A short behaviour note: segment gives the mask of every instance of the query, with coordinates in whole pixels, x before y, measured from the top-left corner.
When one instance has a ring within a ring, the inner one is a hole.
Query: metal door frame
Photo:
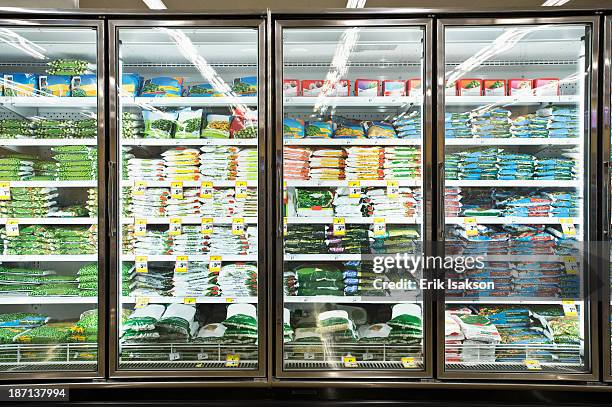
[[[104,51],[105,39],[105,30],[104,21],[91,19],[84,20],[72,17],[68,19],[12,19],[4,17],[0,19],[0,26],[11,26],[11,28],[32,28],[37,27],[41,29],[62,27],[71,28],[92,28],[96,30],[96,54],[97,106],[96,110],[97,118],[98,182],[97,186],[98,194],[98,230],[97,234],[98,274],[98,294],[97,298],[98,320],[97,359],[96,369],[89,371],[29,371],[8,373],[4,372],[0,373],[0,381],[38,379],[47,379],[51,380],[62,379],[99,379],[105,377],[106,365],[106,311],[107,297],[105,288],[106,280],[106,223],[105,219],[106,205],[106,176],[105,164],[106,158],[105,85],[106,75],[105,71],[107,59]]]
[[[338,370],[321,370],[285,371],[283,364],[283,282],[283,224],[282,211],[283,177],[283,142],[282,129],[283,107],[282,81],[283,77],[283,28],[340,28],[363,27],[371,28],[380,27],[419,27],[423,29],[424,50],[423,71],[424,94],[422,107],[424,128],[422,151],[423,170],[422,177],[422,205],[424,228],[423,244],[425,249],[433,237],[432,228],[431,204],[432,196],[431,189],[433,177],[431,170],[432,156],[432,128],[426,124],[433,122],[432,92],[433,64],[433,20],[425,18],[381,18],[374,14],[368,19],[360,18],[335,16],[325,19],[289,19],[283,18],[274,20],[274,71],[273,86],[271,90],[274,103],[270,110],[274,116],[270,119],[271,133],[274,132],[274,179],[270,184],[272,189],[271,215],[274,226],[270,232],[275,249],[271,275],[274,279],[273,283],[274,323],[274,339],[275,379],[330,379],[334,380],[351,379],[419,379],[433,377],[433,359],[432,355],[435,350],[432,339],[433,324],[432,297],[426,289],[423,296],[423,315],[424,329],[423,348],[424,370],[360,370],[356,371]]]
[[[474,26],[492,26],[539,25],[546,24],[573,25],[584,24],[590,30],[590,50],[586,44],[585,52],[590,52],[590,86],[584,89],[589,103],[587,111],[591,123],[584,122],[590,133],[585,138],[585,166],[586,176],[584,188],[585,211],[584,218],[589,218],[588,227],[583,236],[592,242],[598,242],[597,199],[598,185],[597,181],[598,167],[597,157],[598,141],[597,115],[598,107],[599,21],[599,17],[593,16],[567,17],[504,17],[502,18],[445,18],[438,20],[437,31],[438,46],[437,51],[437,162],[439,179],[437,192],[440,205],[437,209],[439,218],[437,236],[439,241],[443,243],[445,222],[444,209],[444,174],[445,142],[444,128],[445,86],[445,28],[451,26],[463,27]],[[534,380],[593,381],[599,378],[599,329],[598,294],[592,290],[596,287],[597,273],[592,272],[597,264],[597,256],[590,252],[586,263],[584,282],[591,290],[591,294],[582,313],[591,319],[585,325],[585,359],[590,370],[583,373],[570,373],[564,374],[520,372],[445,372],[445,353],[444,314],[445,306],[442,295],[438,304],[437,345],[437,377],[441,379],[454,379],[467,380],[471,379],[500,380]]]
[[[190,20],[155,19],[137,20],[109,20],[109,27],[109,141],[109,167],[111,171],[110,182],[114,185],[113,194],[108,196],[108,200],[115,209],[113,213],[109,213],[110,261],[110,295],[109,306],[110,326],[114,328],[109,330],[109,378],[152,378],[156,379],[171,378],[225,378],[262,380],[266,378],[267,330],[267,267],[268,249],[266,227],[266,212],[267,192],[266,174],[269,164],[266,154],[267,143],[266,120],[266,97],[267,93],[266,66],[266,25],[265,14],[258,17],[223,19],[218,16],[214,19],[198,16]],[[219,28],[256,29],[258,34],[258,151],[259,165],[258,188],[258,323],[259,330],[258,347],[258,368],[251,370],[152,370],[121,370],[118,366],[118,319],[120,292],[119,288],[120,246],[114,228],[120,227],[117,211],[119,204],[119,175],[117,171],[117,163],[121,160],[120,139],[118,132],[118,98],[116,86],[118,85],[118,30],[124,28],[143,29],[156,27],[168,27],[196,29]],[[211,386],[215,385],[215,381],[209,381]],[[165,16],[155,16],[160,19]]]

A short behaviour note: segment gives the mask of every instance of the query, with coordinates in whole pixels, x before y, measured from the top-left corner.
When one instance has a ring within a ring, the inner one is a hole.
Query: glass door
[[[604,38],[603,91],[604,99],[603,103],[602,132],[601,148],[602,154],[601,160],[603,164],[602,171],[604,187],[601,195],[602,209],[602,264],[601,268],[604,274],[602,292],[603,310],[602,314],[603,338],[602,352],[604,356],[603,376],[605,381],[612,381],[612,337],[611,333],[612,325],[609,320],[612,316],[612,247],[610,243],[610,233],[612,221],[612,198],[610,191],[612,184],[612,175],[610,171],[612,136],[611,128],[612,88],[612,82],[610,64],[612,57],[612,22],[610,16],[606,16],[604,26]]]
[[[198,27],[195,22],[174,27],[160,22],[138,27],[115,24],[117,55],[116,63],[118,144],[117,151],[119,184],[117,299],[117,374],[174,375],[261,375],[263,371],[264,320],[263,255],[260,222],[265,211],[260,207],[265,197],[261,193],[263,160],[261,103],[265,91],[260,71],[262,26],[260,21],[225,26],[221,23],[206,23],[207,28]]]
[[[591,371],[588,254],[585,243],[591,239],[589,188],[595,176],[590,169],[592,46],[594,24],[559,20],[559,24],[517,25],[465,25],[449,19],[439,27],[444,40],[439,77],[445,79],[439,130],[444,146],[444,232],[446,255],[479,259],[474,267],[463,270],[445,270],[446,289],[444,299],[444,352],[441,362],[444,377],[493,377],[497,374],[557,379]]]
[[[286,377],[338,375],[388,376],[425,375],[424,347],[428,306],[422,291],[413,285],[423,274],[419,268],[408,270],[385,266],[384,260],[400,254],[418,255],[422,254],[426,230],[423,212],[424,190],[424,151],[426,26],[394,21],[379,27],[375,22],[368,26],[346,28],[340,24],[303,21],[278,23],[277,31],[281,46],[276,97],[280,108],[277,115],[277,167],[281,176],[277,200],[278,246],[277,294],[282,298],[276,312],[283,317],[282,326],[277,325],[278,373]]]
[[[104,205],[103,171],[98,171],[104,161],[103,112],[104,104],[98,98],[98,90],[103,88],[103,62],[99,58],[102,24],[97,22],[31,21],[26,25],[14,26],[2,20],[0,30],[0,58],[3,72],[0,76],[0,237],[2,243],[0,257],[0,378],[14,380],[17,376],[42,378],[47,377],[94,377],[102,375],[105,355],[99,350],[98,341],[104,342],[104,298],[98,282],[103,282]]]

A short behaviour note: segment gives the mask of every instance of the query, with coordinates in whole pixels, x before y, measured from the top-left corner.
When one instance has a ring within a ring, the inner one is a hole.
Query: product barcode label
[[[186,273],[188,269],[188,256],[177,256],[176,259],[175,268],[175,272],[180,273]]]
[[[137,297],[136,300],[135,304],[135,308],[142,308],[146,307],[149,303],[149,298],[147,297]]]
[[[247,182],[245,181],[236,181],[235,188],[235,197],[238,199],[243,199],[247,197]]]
[[[213,197],[213,183],[209,181],[204,181],[201,183],[200,194],[200,198],[207,199],[212,199]]]
[[[245,227],[244,218],[233,218],[232,221],[232,234],[235,235],[243,235],[245,230]]]
[[[0,200],[9,200],[11,199],[10,186],[10,182],[0,182]]]
[[[403,368],[413,368],[417,367],[414,357],[402,357],[401,359],[401,363]]]
[[[169,228],[169,235],[172,236],[176,236],[181,235],[182,231],[182,222],[181,218],[172,218],[170,219]]]
[[[5,227],[6,236],[19,236],[19,227],[18,220],[16,219],[7,219]]]
[[[182,199],[184,198],[183,189],[183,182],[179,181],[173,181],[175,182],[171,182],[171,198],[174,199]]]
[[[358,367],[356,357],[352,356],[343,356],[343,361],[344,367],[349,368],[354,368]]]
[[[374,236],[384,236],[386,233],[386,222],[385,218],[374,218],[374,223],[373,228]]]
[[[144,218],[136,218],[134,222],[134,236],[145,236],[146,234],[147,224],[147,220]]]
[[[186,305],[195,305],[196,303],[196,298],[190,297],[185,297],[183,303]]]
[[[213,232],[213,218],[202,218],[201,221],[201,233],[206,234],[212,234]]]
[[[143,255],[137,255],[135,259],[135,271],[138,273],[148,273],[148,257]]]
[[[238,367],[240,364],[240,355],[236,354],[227,354],[226,357],[226,367]]]
[[[572,237],[576,236],[576,230],[572,219],[570,218],[561,218],[559,221],[561,225],[562,229],[562,231],[565,236]]]
[[[343,218],[334,218],[333,221],[333,235],[336,236],[345,236],[346,234],[346,228],[345,219]]]
[[[209,271],[214,272],[219,272],[221,268],[222,261],[222,257],[220,256],[210,256],[209,269]]]
[[[397,181],[387,181],[387,197],[390,198],[397,198],[399,195],[399,186]]]
[[[523,361],[528,370],[541,370],[542,368],[539,361],[537,360],[536,360],[527,359]]]
[[[353,199],[357,199],[361,197],[361,192],[360,181],[349,181],[348,184],[349,194],[349,198]]]
[[[133,195],[145,195],[147,185],[146,181],[135,181],[134,184],[132,192]]]
[[[466,217],[468,218],[464,218],[464,225],[466,233],[466,236],[471,237],[478,236],[479,233],[478,230],[476,219],[472,217]]]

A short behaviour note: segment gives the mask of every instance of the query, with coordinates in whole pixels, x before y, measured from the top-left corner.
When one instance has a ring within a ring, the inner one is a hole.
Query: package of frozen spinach
[[[143,111],[143,117],[145,126],[143,136],[144,138],[161,139],[169,139],[173,137],[178,116],[176,112],[164,112],[158,110],[154,111]]]
[[[193,110],[189,108],[178,111],[178,115],[176,127],[175,138],[180,139],[195,139],[200,138],[202,123],[203,110],[201,109]]]

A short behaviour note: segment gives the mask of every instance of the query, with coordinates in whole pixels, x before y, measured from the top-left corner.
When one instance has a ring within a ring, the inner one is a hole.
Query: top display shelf
[[[206,106],[217,107],[242,105],[255,106],[258,104],[258,96],[245,96],[243,97],[121,97],[122,104],[126,106],[139,106],[146,109],[148,106],[157,107],[190,106]]]
[[[397,107],[415,105],[420,105],[422,102],[422,97],[414,96],[399,97],[389,96],[351,96],[329,97],[324,98],[301,96],[296,97],[283,97],[284,106],[307,107],[315,106],[319,103],[324,103],[329,106],[362,107],[368,106],[379,107]]]
[[[573,95],[549,96],[521,95],[519,96],[445,96],[445,104],[449,106],[462,105],[477,105],[481,106],[490,104],[499,105],[528,105],[551,104],[578,104],[581,98]]]
[[[6,106],[23,107],[38,107],[61,108],[91,108],[97,106],[97,97],[60,97],[38,96],[26,96],[24,97],[0,97],[0,105]]]

